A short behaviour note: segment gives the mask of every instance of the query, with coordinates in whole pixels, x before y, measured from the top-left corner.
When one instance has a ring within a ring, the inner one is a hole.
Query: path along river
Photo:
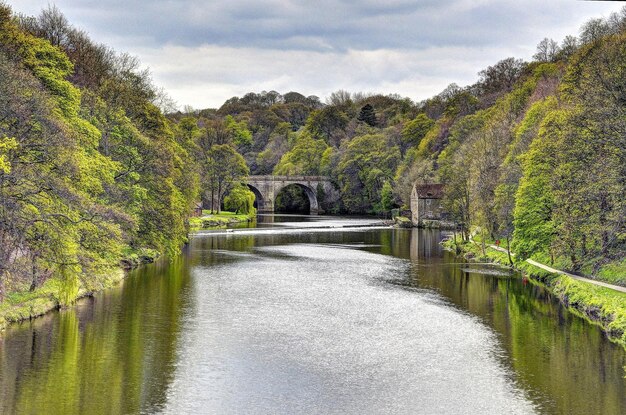
[[[69,414],[155,413],[190,414],[626,414],[626,352],[606,339],[599,329],[566,311],[543,289],[492,265],[466,264],[439,248],[440,232],[406,229],[339,227],[369,224],[371,220],[268,216],[258,228],[195,234],[182,257],[147,266],[132,272],[121,286],[81,302],[77,307],[11,328],[0,339],[0,413]]]

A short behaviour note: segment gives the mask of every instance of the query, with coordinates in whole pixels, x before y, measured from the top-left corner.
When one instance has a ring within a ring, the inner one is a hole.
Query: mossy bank
[[[161,255],[158,251],[146,248],[137,250],[128,250],[120,263],[120,267],[109,272],[87,278],[79,278],[78,287],[68,295],[68,291],[59,278],[50,278],[39,287],[32,291],[24,287],[17,287],[6,295],[4,301],[0,302],[0,333],[6,329],[11,324],[33,319],[44,315],[52,311],[73,306],[81,298],[92,296],[97,293],[118,285],[126,277],[127,271],[141,265],[153,262]]]
[[[222,228],[231,225],[241,223],[248,223],[254,221],[256,216],[255,214],[241,214],[233,212],[224,211],[212,214],[207,210],[203,210],[203,215],[200,217],[193,217],[189,219],[190,230],[193,231],[208,229]]]

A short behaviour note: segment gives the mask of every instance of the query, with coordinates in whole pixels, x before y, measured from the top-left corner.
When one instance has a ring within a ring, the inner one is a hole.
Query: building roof
[[[414,191],[419,198],[426,199],[441,199],[443,196],[443,192],[444,184],[414,184]]]

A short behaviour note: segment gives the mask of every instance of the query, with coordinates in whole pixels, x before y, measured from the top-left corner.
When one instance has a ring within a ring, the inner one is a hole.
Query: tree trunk
[[[36,260],[32,259],[31,279],[31,284],[28,291],[33,292],[37,287],[38,283],[37,279],[37,275],[35,261]]]
[[[513,266],[514,264],[512,259],[510,247],[510,242],[508,234],[506,237],[507,247],[507,253],[510,266]]]
[[[221,204],[222,188],[222,184],[221,181],[218,185],[217,200],[217,213],[220,214],[221,212]]]
[[[1,304],[4,300],[5,293],[4,280],[4,271],[0,271],[0,302]]]

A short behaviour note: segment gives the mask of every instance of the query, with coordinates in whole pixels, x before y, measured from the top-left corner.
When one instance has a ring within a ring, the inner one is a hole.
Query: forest
[[[321,206],[329,214],[379,214],[394,208],[407,210],[413,183],[442,183],[445,187],[443,204],[449,219],[459,224],[463,240],[473,234],[485,239],[506,241],[519,258],[532,258],[619,284],[626,282],[626,11],[586,22],[577,36],[568,36],[560,42],[544,38],[530,63],[510,56],[480,71],[476,83],[463,87],[451,84],[436,96],[417,103],[403,96],[337,91],[324,100],[294,92],[261,91],[229,99],[218,109],[178,109],[164,91],[156,86],[137,58],[92,41],[86,33],[70,24],[59,10],[51,6],[36,17],[14,15],[9,6],[0,4],[0,301],[14,293],[33,292],[46,286],[61,305],[72,303],[80,290],[96,290],[106,275],[118,269],[122,260],[155,252],[175,256],[187,240],[189,215],[199,199],[207,209],[220,210],[224,202],[250,211],[251,193],[242,183],[248,175],[329,175],[340,195],[340,203]],[[279,209],[297,212],[306,197],[295,188],[276,203]]]

